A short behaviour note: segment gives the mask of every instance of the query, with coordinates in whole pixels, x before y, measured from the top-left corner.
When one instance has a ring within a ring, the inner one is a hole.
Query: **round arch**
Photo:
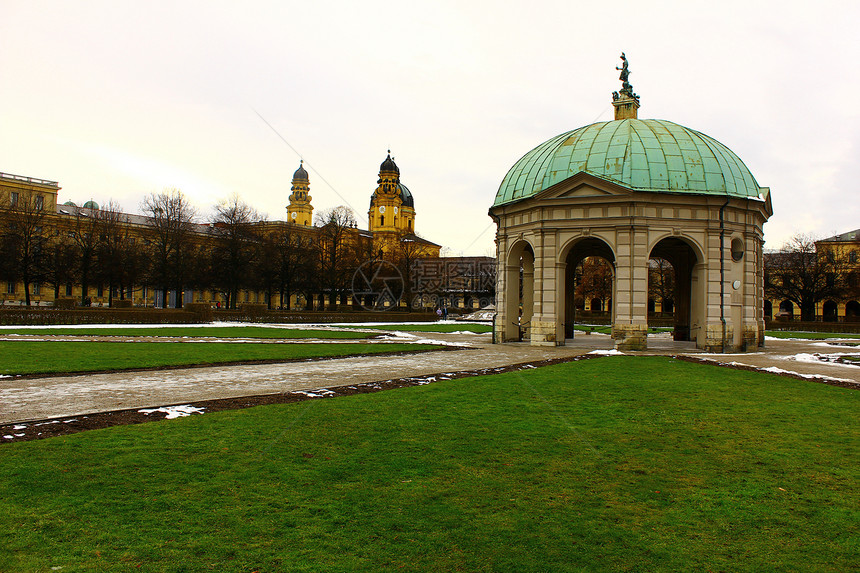
[[[675,341],[691,341],[699,336],[706,312],[705,305],[704,281],[700,279],[701,268],[704,258],[701,251],[695,242],[686,237],[673,235],[665,235],[660,239],[655,241],[651,246],[648,253],[648,259],[662,259],[668,261],[673,269],[673,284],[671,296],[673,303],[674,326],[673,337]],[[651,285],[649,276],[649,291]]]
[[[520,341],[529,337],[529,331],[534,311],[534,270],[535,260],[534,249],[531,243],[525,239],[519,238],[509,247],[504,270],[505,276],[505,311],[504,316],[508,318],[502,326],[503,338],[507,341]]]
[[[589,257],[596,257],[608,261],[611,275],[608,279],[612,283],[603,287],[602,296],[587,296],[588,299],[601,299],[601,310],[606,310],[610,312],[610,320],[614,323],[614,306],[612,302],[615,297],[615,271],[616,255],[610,243],[601,237],[589,235],[583,235],[571,239],[562,245],[558,252],[557,267],[558,286],[556,298],[561,319],[556,325],[556,337],[561,340],[573,337],[576,318],[576,289],[577,283],[576,270],[578,265]]]
[[[653,253],[655,247],[660,243],[668,239],[673,239],[684,243],[692,250],[695,256],[698,261],[704,261],[705,259],[703,247],[694,238],[684,235],[676,235],[672,233],[662,233],[648,238],[650,239],[648,247],[649,256],[654,256]]]
[[[837,321],[838,313],[838,306],[835,300],[828,300],[823,303],[822,309],[823,319],[825,321],[833,322]]]
[[[860,321],[860,303],[856,300],[852,300],[847,302],[845,308],[845,317],[847,321]]]

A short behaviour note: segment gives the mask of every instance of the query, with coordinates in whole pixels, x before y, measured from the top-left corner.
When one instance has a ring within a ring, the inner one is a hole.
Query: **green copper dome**
[[[665,120],[625,119],[592,124],[554,137],[525,154],[507,173],[496,195],[494,207],[530,197],[581,172],[587,173],[630,189],[655,192],[725,195],[742,198],[760,198],[760,188],[749,170],[737,155],[716,140],[696,131]]]

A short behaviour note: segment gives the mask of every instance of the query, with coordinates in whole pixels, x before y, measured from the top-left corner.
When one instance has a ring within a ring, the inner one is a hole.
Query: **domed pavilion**
[[[674,272],[674,339],[695,342],[697,348],[718,352],[753,350],[764,344],[763,299],[763,225],[772,214],[769,188],[760,187],[742,160],[726,146],[701,132],[664,120],[638,119],[639,97],[628,82],[627,60],[622,55],[621,90],[612,94],[616,120],[591,124],[557,136],[535,147],[514,164],[502,181],[489,215],[497,222],[497,341],[529,340],[532,344],[560,345],[573,336],[577,310],[574,295],[577,266],[588,257],[604,258],[612,267],[611,325],[616,349],[639,350],[647,349],[649,260],[668,260]]]

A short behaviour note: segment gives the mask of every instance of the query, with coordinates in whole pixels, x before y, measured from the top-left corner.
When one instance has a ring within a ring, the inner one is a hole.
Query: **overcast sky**
[[[860,1],[654,1],[404,2],[171,1],[165,2],[0,0],[0,172],[59,181],[61,202],[116,199],[127,212],[139,212],[143,196],[172,186],[183,190],[207,219],[215,202],[234,193],[273,220],[284,220],[291,178],[302,156],[308,168],[314,207],[318,210],[343,204],[353,207],[363,228],[379,168],[389,147],[415,200],[417,232],[455,255],[493,255],[494,227],[486,213],[506,172],[527,151],[559,133],[612,117],[611,93],[621,87],[615,67],[623,50],[629,58],[633,88],[641,97],[640,118],[667,119],[710,135],[740,155],[761,186],[770,186],[775,214],[764,228],[768,248],[776,248],[797,231],[823,236],[860,228],[860,113],[858,72]]]

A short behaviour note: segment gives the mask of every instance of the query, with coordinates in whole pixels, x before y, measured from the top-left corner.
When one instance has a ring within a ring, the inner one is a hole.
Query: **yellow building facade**
[[[411,235],[413,243],[420,243],[420,249],[411,251],[411,255],[419,258],[439,256],[440,246],[414,235],[415,213],[413,195],[399,180],[399,170],[389,155],[381,166],[377,186],[372,194],[369,230],[354,228],[345,229],[345,241],[356,246],[356,251],[377,252],[394,240]],[[108,306],[110,300],[123,300],[122,306],[149,307],[163,307],[163,297],[168,296],[168,307],[174,307],[180,299],[183,303],[207,303],[215,307],[224,306],[226,299],[224,294],[215,290],[186,289],[181,292],[167,291],[137,284],[114,289],[113,293],[93,279],[85,294],[81,284],[71,280],[58,285],[56,280],[50,285],[33,282],[30,287],[31,305],[50,306],[58,299],[89,300],[92,306]],[[44,214],[44,226],[50,229],[48,238],[72,240],[76,233],[87,233],[82,224],[103,218],[104,214],[94,202],[89,201],[80,207],[71,202],[58,204],[59,183],[52,181],[0,173],[0,216],[21,201],[33,201]],[[320,228],[313,226],[313,207],[308,173],[301,162],[292,178],[285,220],[260,223],[262,233],[291,232],[306,243],[320,242]],[[150,225],[146,216],[122,213],[121,218],[133,245],[149,245]],[[23,282],[3,281],[0,291],[0,305],[24,305],[25,295]],[[217,236],[214,224],[192,224],[193,244],[196,253]],[[266,292],[261,289],[244,289],[239,294],[237,303],[268,304]],[[306,294],[290,295],[290,308],[302,308],[310,304],[316,307],[317,299],[309,301]],[[348,307],[355,303],[347,299],[343,304]],[[394,249],[383,249],[393,256]]]

